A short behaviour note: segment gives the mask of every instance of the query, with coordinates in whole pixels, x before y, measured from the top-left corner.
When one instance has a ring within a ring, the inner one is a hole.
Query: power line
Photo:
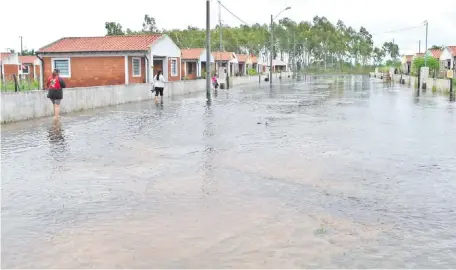
[[[218,0],[218,2],[220,5],[222,7],[233,16],[243,23],[243,24],[248,25],[250,25],[236,15],[230,10],[226,7]]]
[[[385,34],[392,33],[400,32],[412,29],[423,27],[423,25],[418,25],[420,26],[414,26],[401,29],[389,31],[376,33],[375,34],[371,34],[372,36],[375,35]]]

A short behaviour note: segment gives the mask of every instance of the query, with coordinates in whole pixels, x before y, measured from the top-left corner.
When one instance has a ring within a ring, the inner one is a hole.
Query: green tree
[[[30,56],[35,55],[35,51],[34,49],[28,50],[29,49],[24,49],[21,55],[28,55]]]
[[[400,55],[399,53],[399,49],[398,45],[392,42],[385,42],[382,47],[382,48],[391,58],[395,60]]]
[[[426,63],[427,67],[429,67],[430,74],[434,77],[437,75],[439,70],[440,66],[439,60],[434,58],[430,56],[426,56]],[[424,67],[425,65],[425,58],[423,57],[417,57],[413,60],[412,65],[412,74],[417,75],[420,68]]]
[[[434,45],[428,49],[434,50],[433,49],[443,50],[445,47],[445,45],[437,46],[439,45]]]
[[[121,24],[114,22],[105,22],[106,35],[109,36],[123,35],[125,34],[122,28]]]
[[[347,25],[340,19],[335,25],[324,16],[316,16],[310,21],[303,21],[297,22],[285,17],[273,23],[274,35],[274,49],[273,56],[281,59],[296,67],[311,67],[341,69],[358,65],[368,65],[373,59],[378,65],[387,54],[394,60],[399,56],[399,49],[396,44],[384,43],[382,49],[374,48],[372,36],[365,27],[360,27],[358,31]],[[223,34],[223,50],[237,53],[248,54],[254,54],[258,56],[268,56],[271,45],[270,37],[270,24],[258,24],[234,26],[223,25],[221,29],[217,26],[211,30],[211,46],[214,52],[219,50],[219,35],[221,30]],[[205,30],[190,25],[183,29],[169,29],[159,30],[153,17],[146,14],[140,30],[127,28],[124,32],[120,24],[113,22],[106,22],[105,27],[108,35],[166,33],[179,47],[184,48],[204,47],[206,36]]]
[[[145,14],[143,23],[142,24],[142,33],[146,33],[150,34],[157,33],[159,32],[157,27],[156,22],[154,17],[151,17],[147,14]]]
[[[373,51],[373,56],[375,64],[375,65],[379,66],[385,56],[385,51],[377,47],[375,47]]]

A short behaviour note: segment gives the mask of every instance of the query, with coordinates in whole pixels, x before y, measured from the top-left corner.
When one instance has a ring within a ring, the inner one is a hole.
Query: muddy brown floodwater
[[[5,268],[315,268],[323,267],[390,268],[447,268],[456,266],[456,106],[448,96],[428,92],[417,95],[414,90],[398,86],[387,88],[382,83],[360,76],[313,78],[312,82],[284,83],[273,88],[250,86],[219,92],[210,105],[205,103],[204,94],[167,100],[163,105],[142,102],[64,116],[58,125],[48,118],[2,126],[1,168],[2,184],[1,265]]]

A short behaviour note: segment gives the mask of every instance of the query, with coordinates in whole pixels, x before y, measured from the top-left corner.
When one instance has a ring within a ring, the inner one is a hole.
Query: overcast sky
[[[24,48],[37,49],[62,37],[75,36],[99,36],[105,34],[104,23],[109,20],[121,23],[123,28],[140,29],[143,18],[146,13],[155,18],[159,28],[183,28],[187,26],[205,27],[205,0],[128,0],[108,1],[96,0],[60,1],[42,0],[38,1],[24,0],[19,2],[5,1],[1,4],[0,19],[0,52],[10,48],[20,51],[20,41],[19,36],[23,36]],[[296,21],[311,20],[315,15],[325,16],[334,23],[341,19],[348,25],[358,29],[363,25],[373,35],[375,46],[394,39],[400,47],[402,53],[413,53],[418,51],[418,40],[422,41],[422,51],[424,50],[425,34],[425,27],[388,34],[376,34],[421,25],[428,19],[429,25],[428,45],[456,45],[456,0],[421,1],[413,0],[384,0],[378,1],[356,0],[222,0],[223,4],[247,23],[269,23],[270,14],[276,14],[288,5],[292,9],[285,12],[280,17],[286,16]],[[211,25],[218,23],[218,0],[211,0]],[[236,25],[241,23],[222,8],[222,19],[224,24]]]

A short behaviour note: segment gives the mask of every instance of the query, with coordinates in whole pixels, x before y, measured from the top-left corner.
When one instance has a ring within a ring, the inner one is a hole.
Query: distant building
[[[216,52],[212,52],[212,54],[214,58],[216,66],[216,69],[219,70],[219,67],[226,67],[229,75],[231,77],[239,73],[238,59],[236,53],[232,52],[226,52],[214,51]]]
[[[441,68],[447,70],[449,69],[456,70],[456,45],[454,46],[446,46],[443,50],[440,56],[440,62]]]
[[[43,60],[41,66],[43,78],[47,78],[52,72],[54,68],[60,69],[60,75],[66,82],[69,87],[81,87],[152,82],[154,74],[160,69],[167,81],[176,81],[181,79],[181,50],[167,35],[157,34],[153,35],[111,36],[91,37],[68,37],[60,39],[38,50],[37,55]],[[41,80],[41,89],[44,85],[44,80]]]
[[[401,62],[402,66],[402,72],[407,75],[410,74],[413,60],[414,55],[404,55],[402,58]]]
[[[182,71],[182,78],[190,79],[194,79],[202,77],[202,73],[206,71],[206,48],[191,48],[187,49],[181,49],[182,68],[181,73]],[[214,63],[214,58],[211,53],[211,63]],[[215,67],[214,65],[211,69],[214,71]]]
[[[273,62],[273,72],[287,71],[287,64],[281,60],[278,59],[274,59]]]

